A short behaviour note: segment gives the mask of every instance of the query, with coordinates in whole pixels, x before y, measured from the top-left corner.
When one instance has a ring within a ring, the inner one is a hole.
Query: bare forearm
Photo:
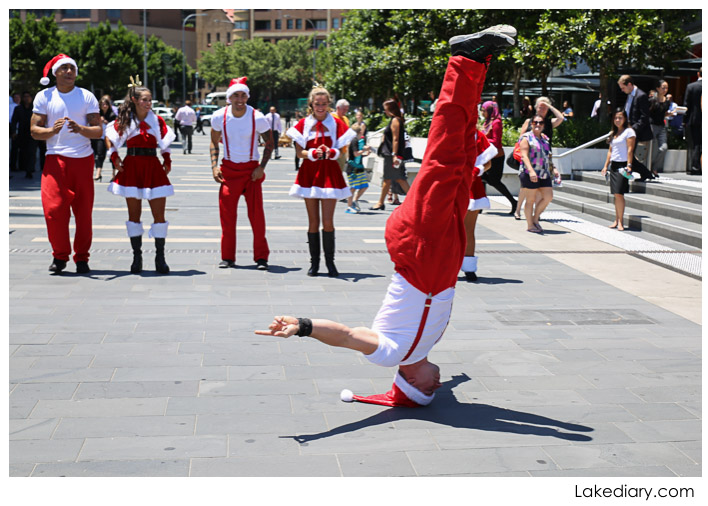
[[[55,131],[51,128],[47,128],[39,126],[32,126],[30,131],[33,139],[38,140],[47,140],[55,135]]]
[[[313,330],[310,336],[322,342],[331,346],[347,348],[367,354],[373,353],[378,348],[378,335],[373,331],[364,327],[350,328],[342,324],[333,321],[321,319],[312,319]]]
[[[219,149],[217,144],[216,146],[213,142],[211,143],[210,144],[210,153],[211,163],[212,169],[216,169],[218,165],[219,153]]]

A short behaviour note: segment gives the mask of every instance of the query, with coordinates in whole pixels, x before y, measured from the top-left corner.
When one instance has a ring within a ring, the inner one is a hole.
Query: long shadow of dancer
[[[356,431],[368,427],[403,420],[423,420],[451,427],[520,434],[527,434],[553,437],[570,441],[589,441],[593,439],[587,435],[561,431],[592,432],[593,428],[581,425],[569,423],[530,413],[495,407],[490,405],[461,403],[455,397],[451,390],[456,386],[471,379],[465,374],[461,374],[444,383],[436,393],[436,402],[424,408],[390,408],[360,421],[346,424],[328,431],[315,434],[290,436],[279,436],[283,438],[290,438],[301,444],[320,439]]]

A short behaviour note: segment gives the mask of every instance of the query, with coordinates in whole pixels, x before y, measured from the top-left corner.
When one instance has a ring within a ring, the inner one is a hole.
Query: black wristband
[[[299,336],[310,336],[313,330],[313,325],[311,319],[307,318],[298,318],[298,322],[299,326],[297,334]]]

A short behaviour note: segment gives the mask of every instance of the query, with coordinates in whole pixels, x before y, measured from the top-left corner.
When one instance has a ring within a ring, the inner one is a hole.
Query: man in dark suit
[[[628,96],[625,105],[629,123],[636,134],[636,138],[635,157],[640,163],[633,168],[633,171],[639,173],[641,177],[641,181],[648,179],[654,179],[653,174],[646,167],[650,143],[653,137],[649,112],[650,106],[648,96],[640,89],[634,85],[632,77],[628,75],[623,75],[618,79],[618,84],[622,92]]]
[[[688,174],[698,175],[702,174],[702,101],[702,66],[698,73],[698,80],[688,85],[684,97],[684,104],[687,110],[684,116],[684,132],[689,132],[689,148],[688,153],[689,161]]]

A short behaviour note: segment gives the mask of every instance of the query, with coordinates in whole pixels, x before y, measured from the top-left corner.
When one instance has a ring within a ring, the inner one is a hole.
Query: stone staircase
[[[651,182],[630,182],[630,193],[625,195],[626,207],[624,225],[698,248],[702,248],[702,185],[700,177],[689,176],[679,173],[667,173],[660,178]],[[604,219],[610,222],[614,220],[614,196],[609,193],[609,184],[599,171],[573,171],[572,179],[564,180],[561,187],[555,187],[553,204],[565,207]]]

